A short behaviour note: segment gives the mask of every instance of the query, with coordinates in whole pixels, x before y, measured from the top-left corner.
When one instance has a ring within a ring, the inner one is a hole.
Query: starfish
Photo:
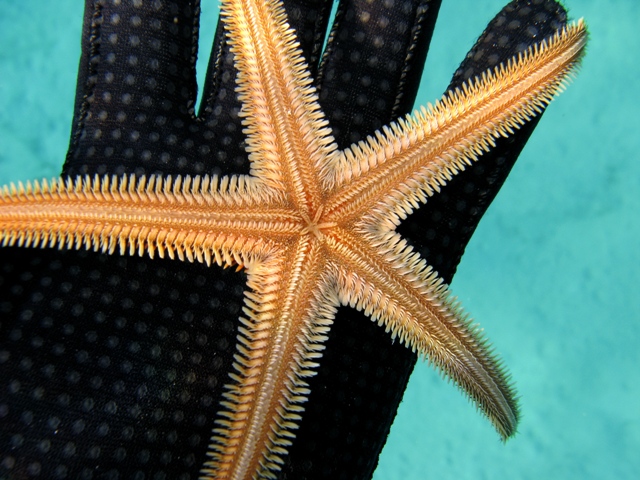
[[[340,151],[319,105],[312,80],[279,0],[224,0],[221,9],[238,72],[237,83],[251,174],[219,177],[78,177],[4,187],[0,199],[0,237],[3,245],[50,246],[175,258],[246,269],[248,279],[231,383],[226,386],[203,475],[208,478],[275,478],[303,413],[309,389],[305,379],[314,375],[338,305],[348,305],[362,311],[399,341],[429,360],[464,390],[506,439],[514,433],[519,415],[513,387],[498,359],[434,270],[395,232],[398,225],[454,176],[491,147],[499,136],[506,136],[536,114],[561,90],[583,56],[587,35],[582,20],[563,29],[554,36],[427,107],[388,126],[361,142]]]

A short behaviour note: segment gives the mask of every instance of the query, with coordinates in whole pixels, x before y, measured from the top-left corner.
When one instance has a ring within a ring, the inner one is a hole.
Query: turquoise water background
[[[521,396],[522,419],[517,436],[503,445],[492,428],[457,390],[422,362],[416,367],[374,478],[378,480],[477,479],[631,479],[640,476],[640,283],[640,120],[639,116],[640,68],[640,1],[566,0],[572,18],[585,17],[592,37],[581,73],[565,93],[552,104],[469,245],[451,288],[481,325],[510,368]],[[78,58],[83,6],[82,0],[0,0],[0,183],[58,175],[68,143]],[[444,0],[419,100],[421,104],[439,97],[459,62],[490,19],[501,9],[506,0]],[[216,15],[216,3],[203,0],[203,36],[211,38]]]

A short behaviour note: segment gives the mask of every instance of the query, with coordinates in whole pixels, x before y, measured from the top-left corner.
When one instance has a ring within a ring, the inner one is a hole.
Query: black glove
[[[198,264],[88,252],[0,248],[0,418],[0,478],[196,478],[203,465],[224,384],[228,382],[246,278],[243,273]],[[199,116],[193,115],[196,95],[195,71],[199,1],[108,2],[87,0],[71,144],[62,174],[166,174],[249,173],[234,90],[234,67],[220,25],[216,35]],[[320,57],[331,5],[323,0],[288,0],[285,5],[319,89],[321,103],[340,147],[346,147],[412,108],[440,2],[423,0],[366,3],[349,0],[340,3],[324,59]],[[311,394],[295,440],[285,459],[280,478],[371,478],[416,357],[357,310],[340,308],[316,376],[310,379]],[[535,119],[451,181],[398,228],[448,283],[469,239],[536,124]],[[450,88],[503,61],[564,25],[565,11],[555,2],[514,1],[490,24],[455,75]]]

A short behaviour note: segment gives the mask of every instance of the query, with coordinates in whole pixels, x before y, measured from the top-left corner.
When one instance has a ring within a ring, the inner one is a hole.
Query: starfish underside
[[[503,439],[515,433],[518,413],[511,382],[476,327],[472,325],[437,274],[395,231],[399,223],[467,165],[537,113],[557,94],[580,60],[587,39],[582,21],[561,30],[553,37],[423,109],[375,133],[371,138],[340,151],[336,146],[292,30],[288,28],[283,6],[275,0],[224,0],[222,12],[238,72],[237,84],[252,170],[250,176],[174,178],[144,177],[58,179],[4,188],[0,201],[0,235],[3,245],[53,246],[175,258],[246,269],[249,278],[231,382],[226,388],[203,475],[210,478],[245,478],[274,477],[295,435],[309,391],[305,378],[314,374],[338,305],[348,305],[362,311],[397,339],[426,358],[462,388],[493,423]]]

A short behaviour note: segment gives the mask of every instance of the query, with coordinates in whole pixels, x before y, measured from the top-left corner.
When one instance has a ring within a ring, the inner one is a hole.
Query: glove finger
[[[461,86],[463,82],[467,81],[481,74],[488,69],[494,68],[523,52],[532,45],[552,36],[560,29],[566,25],[567,16],[564,8],[554,0],[537,1],[532,4],[531,0],[514,0],[504,7],[500,13],[492,20],[476,42],[454,74],[450,83],[448,91]]]
[[[497,139],[495,147],[467,169],[454,177],[443,189],[441,193],[431,198],[425,206],[413,213],[411,217],[400,225],[399,232],[410,241],[447,282],[451,280],[468,242],[485,212],[497,194],[523,148],[541,117],[537,115],[509,137]],[[490,23],[453,76],[449,89],[460,87],[463,83],[487,70],[507,61],[543,39],[551,36],[566,24],[566,10],[555,1],[532,2],[525,0],[517,0],[508,4]]]
[[[334,136],[342,148],[360,140],[390,121],[408,112],[413,105],[440,4],[440,0],[420,0],[409,2],[381,2],[369,3],[347,0],[341,0],[338,6],[336,16],[319,76],[320,102],[330,121]]]
[[[191,129],[194,123],[193,107],[196,96],[195,65],[198,32],[199,0],[179,2],[104,2],[100,0],[86,0],[84,17],[82,49],[70,146],[64,169],[65,174],[98,173],[143,173],[180,171],[181,164],[198,162],[198,147],[205,142],[193,141]]]
[[[222,22],[219,20],[213,43],[204,85],[203,96],[199,112],[199,118],[205,125],[220,126],[217,152],[220,162],[228,162],[230,158],[235,159],[232,163],[243,170],[235,173],[248,173],[248,164],[238,160],[245,158],[244,147],[244,138],[238,117],[238,113],[241,106],[235,94],[235,85],[236,72],[233,62],[233,55],[230,53]],[[285,4],[290,26],[297,31],[301,49],[309,67],[312,77],[316,76],[320,56],[331,11],[332,0],[285,0]]]
[[[339,4],[325,54],[318,73],[318,65],[332,2],[324,0],[290,0],[285,2],[290,24],[297,32],[303,32],[298,40],[313,77],[318,74],[317,84],[320,90],[320,102],[325,112],[329,116],[334,135],[340,145],[345,146],[362,138],[396,117],[409,111],[414,102],[441,0],[421,0],[417,2],[406,2],[401,7],[392,3],[376,3],[374,8],[363,10],[361,2],[344,1]],[[243,151],[243,138],[237,117],[240,105],[235,96],[235,71],[222,28],[219,23],[209,63],[200,115],[203,121],[225,126],[223,155],[241,156]]]

